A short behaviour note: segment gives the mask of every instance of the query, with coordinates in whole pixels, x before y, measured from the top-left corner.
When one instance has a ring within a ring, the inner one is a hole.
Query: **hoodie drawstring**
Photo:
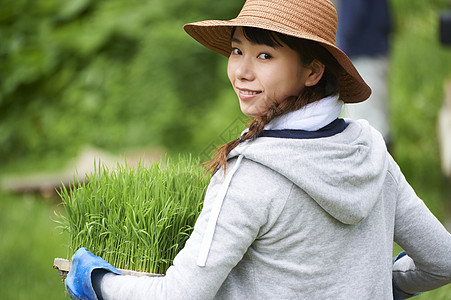
[[[237,160],[233,168],[227,175],[223,183],[220,188],[213,204],[209,219],[203,239],[201,244],[197,261],[197,265],[201,267],[205,266],[211,246],[216,225],[222,206],[225,197],[232,178],[234,174],[238,168],[243,158],[243,155],[240,155]]]

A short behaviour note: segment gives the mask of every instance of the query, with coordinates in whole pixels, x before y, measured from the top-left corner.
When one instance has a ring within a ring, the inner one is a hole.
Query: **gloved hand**
[[[107,272],[112,272],[119,275],[123,274],[113,266],[100,257],[94,255],[85,248],[83,247],[76,251],[72,258],[72,266],[65,280],[65,287],[72,300],[97,300],[98,298],[94,290],[91,277],[94,270],[101,270]]]
[[[410,298],[421,294],[421,292],[413,294],[408,294],[399,289],[395,283],[393,279],[392,281],[393,297],[394,300],[402,300]],[[403,251],[400,253],[395,257],[394,257],[392,262],[393,264],[398,260],[407,255],[405,251]]]

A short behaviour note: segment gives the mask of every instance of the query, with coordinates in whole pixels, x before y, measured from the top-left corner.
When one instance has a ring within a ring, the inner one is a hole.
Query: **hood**
[[[334,218],[345,224],[357,224],[368,216],[377,200],[385,179],[388,164],[386,147],[382,136],[365,121],[361,120],[357,121],[345,120],[348,125],[344,131],[331,137],[312,139],[291,139],[260,137],[253,141],[247,141],[241,144],[230,153],[228,157],[241,156],[264,165],[287,178],[304,191]]]

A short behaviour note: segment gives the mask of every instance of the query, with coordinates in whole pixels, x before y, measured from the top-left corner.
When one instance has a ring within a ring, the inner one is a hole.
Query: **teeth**
[[[258,94],[258,92],[250,91],[239,91],[243,94],[248,95],[254,95]]]

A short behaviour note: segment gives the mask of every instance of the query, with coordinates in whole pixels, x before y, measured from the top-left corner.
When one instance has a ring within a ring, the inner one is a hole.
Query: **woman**
[[[237,95],[243,113],[256,118],[238,139],[221,147],[208,166],[214,173],[205,196],[204,205],[191,236],[163,278],[123,276],[111,265],[82,248],[73,256],[73,266],[66,280],[66,288],[73,299],[154,299],[393,299],[404,299],[418,292],[433,289],[451,282],[451,236],[415,194],[388,153],[382,136],[365,121],[344,120],[339,118],[343,103],[354,103],[366,100],[371,92],[346,55],[335,46],[336,18],[335,7],[327,0],[248,0],[237,18],[229,21],[205,21],[185,25],[185,30],[203,45],[228,57],[228,76]],[[393,240],[407,251],[392,262]]]

